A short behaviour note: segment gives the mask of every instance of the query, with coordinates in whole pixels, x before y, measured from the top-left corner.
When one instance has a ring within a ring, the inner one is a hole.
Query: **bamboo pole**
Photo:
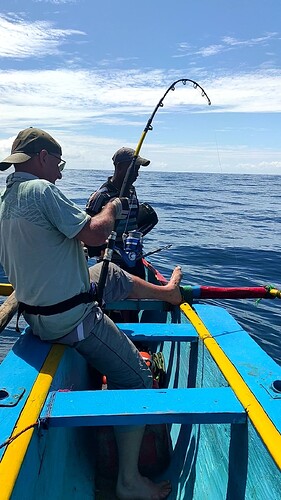
[[[5,327],[9,322],[12,318],[16,312],[18,307],[18,303],[15,296],[15,292],[13,292],[4,302],[0,307],[0,332],[4,330]]]

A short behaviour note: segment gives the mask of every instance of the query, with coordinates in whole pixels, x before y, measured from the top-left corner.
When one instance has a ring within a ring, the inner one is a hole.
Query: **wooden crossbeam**
[[[139,311],[144,310],[169,311],[176,307],[166,302],[157,300],[149,299],[128,299],[115,302],[107,303],[105,307],[106,310],[135,310]]]
[[[234,394],[231,388],[227,387],[220,388],[206,388],[174,389],[113,390],[54,392],[50,394],[41,413],[40,421],[51,427],[66,427],[112,425],[134,425],[168,423],[200,424],[213,423],[246,423],[246,413]]]
[[[134,341],[146,340],[147,341],[185,341],[189,342],[198,341],[198,335],[194,327],[189,323],[176,324],[170,323],[171,324],[155,323],[119,323],[118,326],[126,335]]]

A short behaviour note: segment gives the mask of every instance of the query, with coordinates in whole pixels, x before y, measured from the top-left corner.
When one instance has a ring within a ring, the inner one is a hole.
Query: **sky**
[[[68,168],[112,170],[112,154],[123,145],[137,149],[148,120],[172,83],[181,79],[191,80],[200,84],[197,88],[188,80],[184,86],[180,81],[165,96],[162,107],[158,107],[152,123],[153,129],[146,132],[139,154],[151,160],[149,168],[153,171],[266,174],[281,175],[281,21],[281,0],[143,0],[139,2],[131,0],[1,0],[0,11],[0,160],[10,153],[12,141],[20,130],[32,126],[46,130],[60,142]],[[202,87],[211,101],[210,107],[200,88]]]

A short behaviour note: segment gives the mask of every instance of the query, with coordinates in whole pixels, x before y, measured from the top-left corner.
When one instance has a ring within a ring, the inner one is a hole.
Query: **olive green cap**
[[[114,165],[125,162],[130,162],[133,160],[135,151],[131,148],[125,147],[123,147],[116,151],[112,158]],[[136,158],[136,165],[139,166],[147,166],[150,164],[150,160],[143,158],[138,155]]]
[[[53,137],[43,130],[36,128],[30,127],[20,132],[12,144],[11,155],[4,159],[0,164],[0,170],[3,171],[9,168],[13,164],[19,164],[25,162],[37,153],[44,149],[50,153],[61,156],[62,152],[61,146],[58,143]]]

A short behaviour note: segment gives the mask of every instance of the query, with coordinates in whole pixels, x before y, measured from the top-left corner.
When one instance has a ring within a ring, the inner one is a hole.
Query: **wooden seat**
[[[246,423],[246,413],[231,389],[227,387],[220,388],[163,389],[113,390],[54,392],[50,393],[41,413],[40,422],[52,427],[64,427],[114,425],[133,425],[171,423],[197,424],[212,423]]]
[[[119,310],[117,311],[129,310],[144,311],[148,310],[167,311],[173,310],[177,306],[173,306],[166,302],[157,300],[149,299],[127,299],[116,302],[107,303],[105,307],[106,310]]]
[[[218,388],[187,388],[165,389],[113,390],[51,392],[48,397],[40,416],[40,422],[55,427],[97,426],[112,425],[132,425],[174,423],[194,424],[213,423],[246,423],[246,413],[230,387],[220,387]],[[121,323],[117,325],[133,340],[164,341],[179,341],[198,342],[198,336],[193,326],[189,323],[177,324]]]
[[[155,323],[120,323],[116,325],[133,341],[143,341],[143,340],[156,342],[163,341],[186,341],[191,342],[198,341],[198,335],[194,327],[189,323],[176,324],[170,323],[171,324]]]

